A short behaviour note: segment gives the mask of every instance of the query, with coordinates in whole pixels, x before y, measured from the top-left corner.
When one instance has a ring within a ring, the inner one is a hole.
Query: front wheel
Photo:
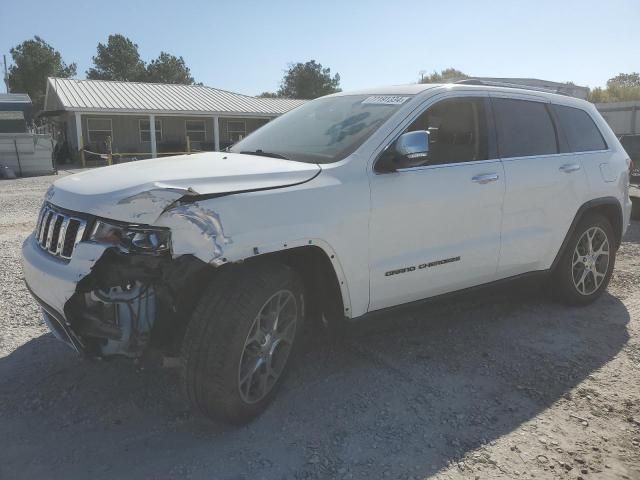
[[[301,282],[293,270],[283,264],[267,263],[254,266],[240,266],[216,279],[206,291],[194,313],[186,332],[183,344],[183,374],[185,389],[191,405],[208,417],[234,423],[247,422],[265,410],[272,399],[285,374],[302,326],[303,314],[303,295]]]
[[[616,251],[613,229],[607,218],[598,214],[588,214],[578,224],[556,268],[555,275],[555,282],[560,299],[567,303],[575,305],[585,305],[597,299],[607,287],[614,268]]]

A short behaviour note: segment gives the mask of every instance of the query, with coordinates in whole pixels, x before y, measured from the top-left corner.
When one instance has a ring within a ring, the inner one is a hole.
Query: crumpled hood
[[[259,156],[220,152],[207,152],[197,154],[167,157],[133,162],[95,169],[64,177],[56,181],[47,193],[45,199],[62,208],[126,222],[152,224],[169,204],[186,195],[211,195],[283,187],[303,183],[315,177],[321,171],[318,165]]]

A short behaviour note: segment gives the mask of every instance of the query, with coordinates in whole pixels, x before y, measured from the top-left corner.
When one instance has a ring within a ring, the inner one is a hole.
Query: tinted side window
[[[590,116],[584,111],[576,108],[554,105],[555,110],[560,124],[567,138],[571,152],[583,152],[588,151],[603,150],[607,148],[603,138],[600,132]]]
[[[498,141],[500,156],[504,158],[526,156],[553,154],[558,153],[558,148],[556,132],[545,103],[512,99],[491,99],[496,119],[498,131]]]
[[[488,159],[488,138],[485,102],[485,98],[457,98],[444,100],[432,106],[424,113],[409,127],[407,131],[426,130],[430,132],[430,148],[428,164],[443,164],[482,160]]]

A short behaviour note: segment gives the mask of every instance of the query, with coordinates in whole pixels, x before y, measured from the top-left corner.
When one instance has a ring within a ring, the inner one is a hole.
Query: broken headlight
[[[128,251],[143,253],[151,253],[155,254],[169,251],[170,247],[171,234],[169,229],[165,228],[143,226],[121,225],[111,223],[101,220],[97,220],[90,237],[90,240],[100,243],[118,246]]]

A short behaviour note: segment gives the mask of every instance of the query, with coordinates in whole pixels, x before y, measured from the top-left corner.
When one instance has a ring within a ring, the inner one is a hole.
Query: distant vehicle
[[[610,280],[617,250],[630,218],[629,175],[631,162],[617,138],[592,104],[573,98],[537,91],[481,85],[426,85],[422,84],[336,94],[311,101],[272,121],[226,151],[116,165],[61,178],[47,191],[36,229],[23,245],[25,282],[43,308],[45,320],[57,336],[85,355],[140,355],[151,346],[182,359],[185,388],[194,407],[209,416],[239,423],[253,418],[266,408],[282,379],[306,321],[338,322],[447,293],[532,273],[547,273],[559,296],[569,304],[586,305],[600,296]]]
[[[620,138],[620,142],[632,161],[632,165],[631,169],[630,178],[631,183],[636,185],[640,184],[640,135],[622,135]]]

